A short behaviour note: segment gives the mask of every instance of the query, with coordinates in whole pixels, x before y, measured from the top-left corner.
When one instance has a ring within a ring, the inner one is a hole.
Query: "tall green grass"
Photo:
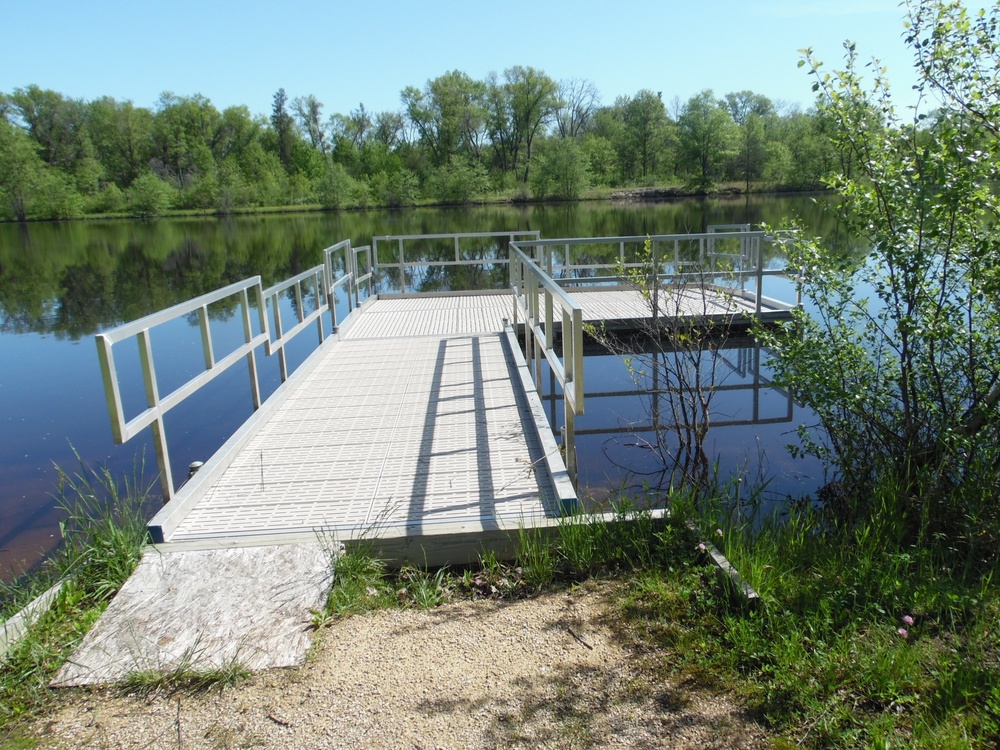
[[[66,517],[61,523],[63,542],[40,569],[27,578],[5,586],[5,598],[16,604],[48,587],[54,579],[66,581],[53,605],[0,662],[0,740],[11,732],[12,723],[43,709],[51,699],[48,683],[138,564],[147,536],[145,521],[150,496],[149,485],[142,482],[143,464],[137,460],[132,476],[118,482],[106,468],[91,469],[81,464],[79,471],[71,474],[60,470],[57,505]]]

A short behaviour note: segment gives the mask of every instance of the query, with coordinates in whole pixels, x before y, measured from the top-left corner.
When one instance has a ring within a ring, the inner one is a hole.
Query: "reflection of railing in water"
[[[733,384],[726,384],[727,375],[718,376],[717,383],[702,386],[714,393],[751,394],[751,417],[743,419],[710,417],[710,429],[716,428],[790,423],[793,419],[794,401],[791,394],[761,373],[761,345],[750,338],[736,341],[729,340],[725,346],[711,353],[729,368],[731,373],[742,378],[752,377],[752,381]],[[656,386],[650,388],[636,387],[626,390],[586,391],[585,397],[592,403],[590,413],[601,413],[595,403],[602,399],[619,398],[652,398],[647,422],[632,421],[612,427],[575,427],[576,436],[643,433],[675,430],[679,425],[659,419],[659,398],[697,392],[698,387],[660,387],[659,382],[664,376],[655,371],[657,360],[655,355],[652,359],[653,372],[650,376]],[[540,395],[550,414],[550,423],[558,431],[558,403],[561,397],[557,389],[558,381],[550,371],[547,392]],[[784,413],[770,417],[761,417],[761,392],[772,392],[784,398]],[[725,355],[735,351],[735,362]],[[605,349],[603,355],[610,354]]]

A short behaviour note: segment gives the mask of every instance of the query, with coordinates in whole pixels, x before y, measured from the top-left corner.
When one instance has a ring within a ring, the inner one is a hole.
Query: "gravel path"
[[[608,621],[605,593],[597,583],[518,602],[463,601],[428,611],[382,611],[337,622],[321,633],[306,665],[298,670],[272,670],[234,688],[197,695],[116,696],[112,691],[69,690],[64,705],[34,727],[43,747],[148,748],[462,748],[552,747],[557,748],[766,747],[768,737],[745,713],[724,698],[660,682],[620,643]]]

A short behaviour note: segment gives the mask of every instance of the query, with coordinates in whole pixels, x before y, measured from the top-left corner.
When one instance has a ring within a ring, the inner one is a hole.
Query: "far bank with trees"
[[[327,114],[316,95],[291,96],[282,88],[275,93],[270,114],[254,115],[243,105],[219,111],[206,96],[164,93],[151,110],[108,97],[85,101],[33,85],[0,94],[0,220],[63,219],[95,214],[153,216],[180,209],[229,214],[276,206],[335,208],[414,205],[418,203],[460,204],[491,199],[575,199],[620,188],[664,186],[692,194],[708,193],[723,185],[735,190],[801,190],[819,187],[824,176],[850,168],[828,137],[831,124],[821,110],[802,111],[747,90],[718,96],[706,89],[685,102],[645,89],[605,104],[594,83],[584,80],[555,81],[536,68],[517,66],[477,81],[458,69],[402,91],[398,111],[370,112],[362,103],[351,112]]]

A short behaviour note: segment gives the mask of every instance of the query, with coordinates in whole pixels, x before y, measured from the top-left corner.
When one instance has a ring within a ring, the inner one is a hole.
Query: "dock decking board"
[[[322,530],[339,534],[390,525],[417,536],[444,524],[496,529],[498,522],[557,516],[561,500],[555,499],[535,425],[514,372],[515,365],[500,332],[513,314],[511,296],[504,293],[436,296],[389,296],[370,300],[350,317],[338,340],[327,342],[318,360],[207,487],[164,541],[171,543],[219,540],[220,544],[244,537],[304,536]],[[649,304],[637,290],[571,290],[589,321],[635,320],[649,315]],[[664,314],[729,314],[752,311],[747,300],[692,288],[670,296],[679,306],[665,309]]]
[[[664,317],[705,315],[710,316],[749,314],[754,312],[754,305],[750,300],[736,295],[697,287],[683,287],[678,289],[666,289],[659,299],[660,315]],[[605,291],[597,289],[569,289],[570,294],[583,306],[583,320],[590,322],[604,322],[620,320],[638,320],[651,317],[651,305],[637,289],[620,289]]]
[[[512,385],[511,367],[499,333],[464,336],[352,339],[331,343],[329,352],[234,459],[221,478],[211,486],[170,537],[170,542],[209,538],[404,523],[414,534],[431,525],[474,517],[487,524],[496,517],[525,518],[557,512],[538,463],[543,456]]]

